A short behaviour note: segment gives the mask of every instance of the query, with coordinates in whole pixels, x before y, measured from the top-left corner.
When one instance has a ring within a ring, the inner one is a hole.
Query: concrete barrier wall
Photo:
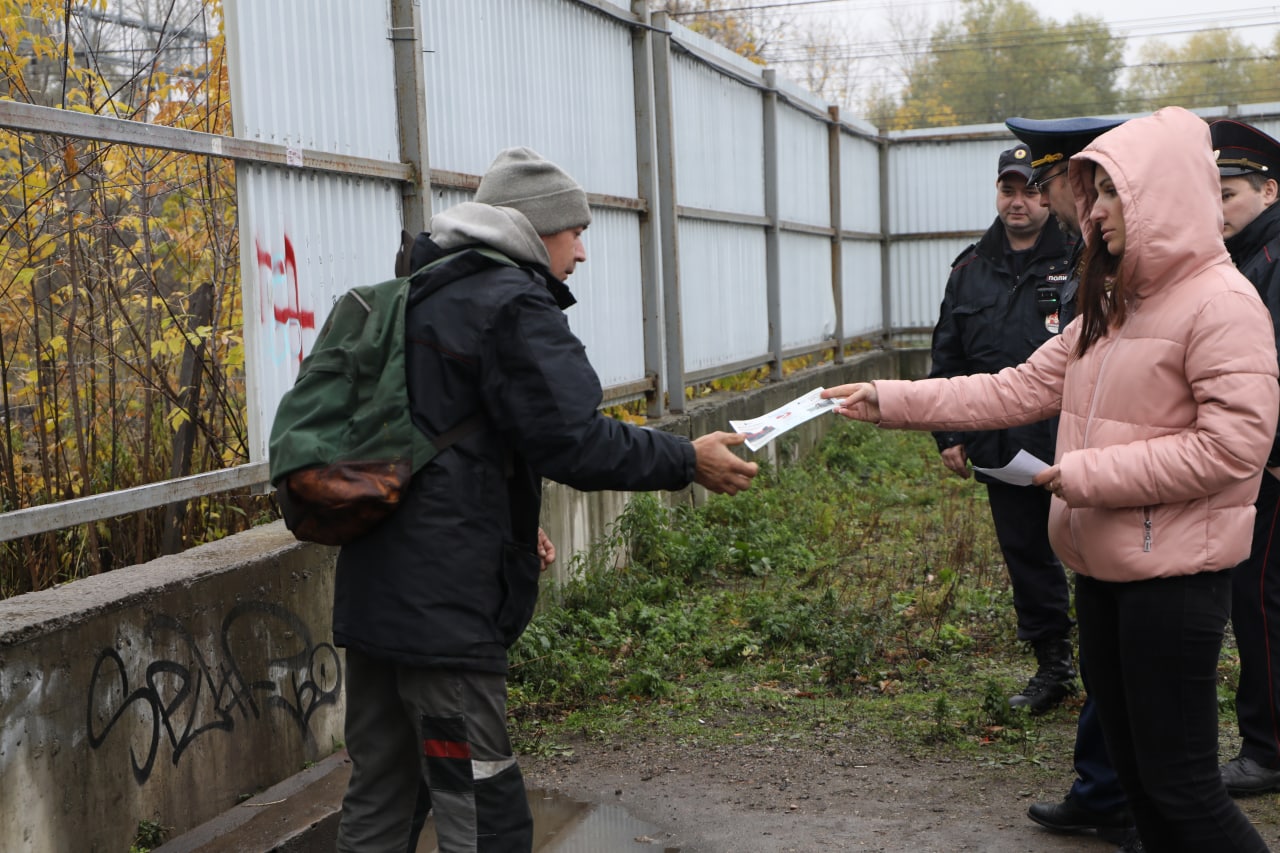
[[[277,522],[181,554],[0,602],[0,851],[106,851],[126,853],[143,818],[180,832],[331,753],[342,743],[342,657],[330,643],[334,551],[299,543]]]
[[[64,853],[68,851],[127,852],[141,820],[167,827],[172,838],[340,748],[344,713],[343,656],[330,642],[335,549],[297,543],[279,521],[181,554],[44,591],[0,601],[0,849],[8,853]],[[917,375],[924,369],[918,355],[876,353],[836,366],[817,368],[754,392],[714,397],[695,406],[689,415],[654,426],[690,435],[728,428],[728,420],[757,416],[813,388],[878,376]],[[566,572],[574,553],[602,535],[627,503],[625,494],[583,494],[549,483],[544,524],[560,550],[559,571]],[[796,458],[815,444],[836,419],[819,417],[768,445],[767,459]],[[675,499],[699,500],[693,488]]]

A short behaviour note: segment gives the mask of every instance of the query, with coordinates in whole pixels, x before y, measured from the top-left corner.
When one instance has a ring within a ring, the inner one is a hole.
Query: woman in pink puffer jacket
[[[1055,461],[1033,481],[1053,491],[1049,536],[1062,561],[1077,573],[1076,600],[1083,677],[1098,707],[1108,746],[1147,851],[1263,851],[1267,846],[1225,792],[1218,769],[1216,672],[1230,601],[1230,568],[1247,556],[1251,541],[1253,502],[1274,433],[1280,397],[1272,323],[1253,286],[1235,270],[1223,245],[1219,179],[1205,122],[1183,109],[1168,108],[1105,133],[1072,159],[1069,170],[1087,246],[1082,268],[1078,319],[1020,366],[992,374],[913,382],[880,381],[828,389],[823,396],[843,398],[836,412],[887,427],[958,431],[1002,428],[1061,414]]]

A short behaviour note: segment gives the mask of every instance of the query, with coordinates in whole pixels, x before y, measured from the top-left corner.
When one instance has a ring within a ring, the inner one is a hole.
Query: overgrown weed
[[[791,742],[799,738],[870,738],[909,753],[970,754],[987,763],[1037,768],[1053,762],[1056,784],[1067,785],[1079,695],[1042,718],[1009,708],[1007,700],[1034,670],[1034,660],[1018,640],[1009,584],[982,486],[945,474],[930,436],[841,422],[805,460],[779,470],[765,467],[750,490],[734,498],[711,497],[701,508],[671,507],[655,495],[636,495],[608,536],[572,565],[572,582],[545,590],[542,607],[511,655],[510,704],[517,750],[525,754],[558,755],[573,736],[609,741],[643,738],[683,743]],[[1220,693],[1224,752],[1231,750],[1236,656],[1228,636]]]
[[[651,736],[726,738],[803,731],[824,720],[856,720],[859,728],[924,746],[991,747],[1022,755],[1033,727],[1027,716],[998,716],[995,701],[1017,691],[1033,663],[1016,644],[1011,596],[981,486],[946,476],[929,436],[840,423],[806,460],[781,470],[765,467],[751,490],[734,498],[712,497],[702,508],[671,507],[654,495],[637,495],[607,537],[571,566],[574,580],[545,592],[542,609],[512,653],[511,704],[520,747],[543,754],[572,732],[610,738],[641,724]],[[685,718],[703,721],[689,729]]]

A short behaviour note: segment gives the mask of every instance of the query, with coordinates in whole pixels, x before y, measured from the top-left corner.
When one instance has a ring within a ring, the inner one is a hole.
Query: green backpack
[[[366,534],[398,507],[413,475],[438,453],[483,425],[483,414],[476,414],[431,440],[412,421],[406,377],[405,332],[406,304],[414,277],[450,259],[445,257],[415,273],[375,285],[352,288],[338,300],[319,333],[311,352],[303,360],[294,386],[283,395],[273,421],[269,442],[269,469],[286,524],[299,540],[342,546]],[[476,250],[507,266],[515,264],[499,252]],[[431,292],[452,282],[447,279],[433,283]]]

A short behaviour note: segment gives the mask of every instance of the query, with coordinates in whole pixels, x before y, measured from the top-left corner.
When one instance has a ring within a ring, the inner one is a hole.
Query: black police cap
[[[1280,180],[1280,144],[1272,137],[1250,125],[1229,119],[1210,122],[1211,139],[1220,174],[1225,177],[1236,176],[1255,172]]]
[[[1040,180],[1047,170],[1060,163],[1065,165],[1067,159],[1081,151],[1099,135],[1122,124],[1125,119],[1079,117],[1049,120],[1038,120],[1015,117],[1006,120],[1005,124],[1011,132],[1031,149],[1033,159],[1031,164],[1035,170],[1034,180]]]
[[[997,181],[1007,174],[1018,174],[1026,181],[1030,181],[1033,171],[1031,163],[1032,158],[1028,146],[1021,144],[1001,152],[998,162]]]

